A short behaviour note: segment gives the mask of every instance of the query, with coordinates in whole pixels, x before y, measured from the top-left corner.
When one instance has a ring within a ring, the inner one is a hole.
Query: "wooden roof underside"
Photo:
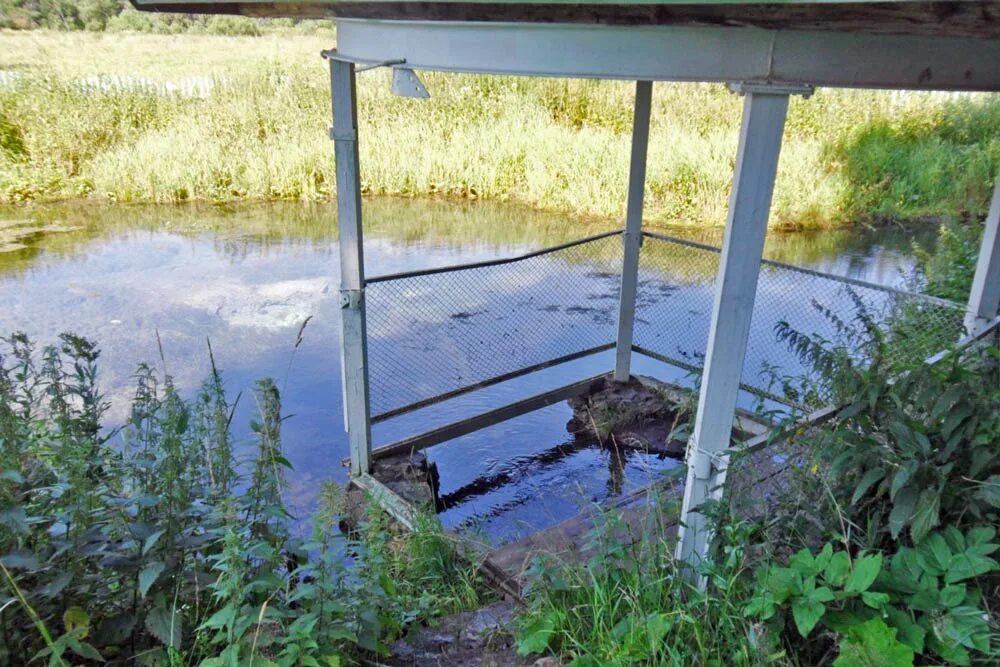
[[[750,27],[774,30],[805,30],[959,37],[983,39],[1000,39],[1000,0],[978,0],[954,2],[853,2],[794,4],[536,4],[492,2],[401,2],[392,1],[358,2],[334,0],[297,2],[142,2],[133,0],[137,8],[144,10],[192,13],[231,14],[259,17],[324,18],[349,18],[397,20],[558,23],[624,25],[654,25]]]

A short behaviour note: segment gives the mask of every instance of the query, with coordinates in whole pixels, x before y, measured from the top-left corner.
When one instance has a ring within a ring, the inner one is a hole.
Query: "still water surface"
[[[0,211],[0,332],[25,331],[39,343],[51,343],[60,332],[72,331],[96,340],[102,347],[101,384],[112,405],[107,421],[120,424],[127,413],[135,365],[147,360],[173,376],[180,390],[190,392],[203,380],[208,368],[207,340],[211,342],[231,397],[244,392],[235,420],[242,438],[254,407],[249,397],[256,378],[275,377],[283,393],[285,454],[294,466],[287,498],[294,514],[307,515],[322,480],[347,478],[340,461],[348,452],[342,425],[339,360],[338,256],[334,209],[328,206],[282,205],[263,207],[108,207],[62,205]],[[604,450],[576,445],[565,427],[572,413],[561,403],[433,448],[429,453],[440,469],[442,493],[455,502],[443,515],[446,525],[477,529],[499,542],[569,517],[587,502],[603,499],[642,484],[675,462],[635,454],[618,469]],[[607,230],[611,225],[528,211],[514,206],[381,199],[366,201],[366,263],[369,276],[510,256]],[[913,243],[932,244],[935,230],[924,227],[770,236],[766,257],[830,273],[896,286],[908,284],[914,274]],[[610,352],[510,382],[376,425],[376,446],[611,368]],[[650,360],[636,360],[638,371],[663,374]],[[718,244],[718,233],[686,233],[700,240]]]

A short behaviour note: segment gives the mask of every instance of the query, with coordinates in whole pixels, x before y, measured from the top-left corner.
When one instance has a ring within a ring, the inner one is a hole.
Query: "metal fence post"
[[[970,293],[965,321],[965,328],[968,335],[976,335],[993,319],[1000,313],[1000,174],[998,174],[997,181],[986,221],[977,264]]]
[[[340,299],[342,322],[341,354],[345,424],[349,437],[351,468],[352,476],[370,472],[371,454],[371,432],[367,354],[367,336],[364,295],[364,263],[357,120],[355,65],[330,58],[333,123],[331,131],[335,151],[337,204],[341,276]]]
[[[636,81],[636,88],[630,168],[625,226],[623,241],[624,246],[614,380],[625,381],[629,380],[633,338],[639,258],[642,241],[642,217],[651,105],[652,81]]]
[[[713,308],[697,412],[693,431],[687,447],[687,474],[678,539],[677,558],[689,564],[688,575],[703,588],[706,583],[694,567],[708,558],[712,527],[700,508],[708,501],[722,497],[738,392],[751,320],[789,96],[795,92],[807,93],[809,89],[745,85],[735,89],[745,94],[742,123],[728,215],[715,290]]]

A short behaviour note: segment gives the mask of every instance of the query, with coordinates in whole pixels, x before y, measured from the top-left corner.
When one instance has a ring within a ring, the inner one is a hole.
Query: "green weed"
[[[294,538],[282,495],[288,463],[281,451],[281,409],[279,391],[270,379],[258,382],[253,393],[258,415],[251,425],[256,452],[247,463],[237,464],[230,423],[234,406],[226,397],[221,375],[212,362],[212,373],[193,400],[181,398],[169,378],[144,365],[137,370],[131,416],[119,431],[101,427],[106,404],[97,388],[99,349],[84,338],[65,334],[58,345],[38,351],[26,336],[17,333],[0,341],[0,556],[10,597],[0,597],[0,663],[21,664],[43,658],[51,664],[85,661],[154,665],[337,665],[380,654],[409,626],[444,612],[477,605],[483,589],[473,566],[462,562],[434,519],[426,517],[415,535],[396,535],[376,512],[360,541],[339,533],[340,489],[325,488],[309,540]]]

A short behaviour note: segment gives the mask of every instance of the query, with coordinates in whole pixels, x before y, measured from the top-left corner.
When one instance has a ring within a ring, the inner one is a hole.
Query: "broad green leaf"
[[[660,644],[672,626],[672,620],[669,614],[663,613],[652,613],[647,616],[646,620],[647,638],[651,645],[655,646]]]
[[[952,553],[944,537],[939,533],[934,533],[927,537],[920,546],[918,550],[918,554],[924,567],[929,570],[936,576],[940,576],[947,570],[950,565]]]
[[[817,575],[826,568],[833,554],[833,547],[831,543],[827,542],[821,551],[816,555],[814,563],[816,570],[813,574]]]
[[[776,602],[780,604],[786,601],[790,596],[801,594],[802,590],[802,578],[800,574],[788,568],[772,567],[767,574],[766,585],[768,589],[774,597]]]
[[[919,544],[933,528],[939,524],[940,490],[936,488],[926,488],[921,493],[917,502],[911,525],[911,537],[915,544]]]
[[[0,511],[0,525],[4,526],[11,531],[20,534],[25,534],[29,532],[28,517],[24,507],[16,506],[11,508]]]
[[[966,594],[966,586],[963,584],[946,585],[940,592],[939,599],[942,604],[948,607],[955,607],[959,605],[965,600]]]
[[[799,551],[790,557],[788,562],[789,568],[800,574],[804,578],[815,576],[819,570],[816,564],[815,559],[809,549],[804,548]]]
[[[945,663],[950,666],[955,665],[962,667],[969,667],[972,663],[968,650],[963,646],[940,641],[934,634],[930,634],[927,638],[927,644],[930,649],[944,659]]]
[[[912,667],[914,663],[914,653],[912,649],[896,639],[897,630],[888,626],[880,617],[875,617],[858,626],[851,628],[847,636],[840,643],[840,653],[833,663],[834,667]]]
[[[518,654],[523,656],[544,651],[548,646],[558,624],[560,620],[560,614],[554,610],[550,611],[532,621],[523,631],[517,647]]]
[[[808,593],[808,597],[815,601],[822,602],[829,602],[834,600],[834,594],[828,587],[823,586],[814,589]]]
[[[994,507],[1000,508],[1000,475],[993,475],[985,480],[980,490],[980,496],[987,502]]]
[[[844,587],[845,591],[851,593],[861,593],[868,590],[877,577],[881,570],[883,560],[882,553],[864,556],[858,559],[854,563],[854,568],[848,577]]]
[[[990,628],[984,611],[976,607],[968,606],[960,606],[951,609],[945,614],[937,618],[934,624],[934,635],[944,644],[959,645],[984,652],[989,650],[989,642]]]
[[[147,555],[150,550],[154,547],[162,535],[166,532],[165,529],[161,529],[154,532],[145,539],[143,545],[141,552],[143,556]]]
[[[816,601],[809,598],[795,598],[792,603],[792,611],[794,621],[799,632],[803,637],[807,637],[822,617],[825,612],[825,605],[821,602]]]
[[[890,499],[894,500],[899,490],[907,484],[916,472],[919,467],[919,462],[911,460],[902,464],[896,471],[893,476],[890,487]]]
[[[139,574],[138,581],[138,589],[142,597],[144,597],[166,567],[163,562],[151,562],[144,567]]]
[[[169,608],[161,604],[152,608],[146,616],[145,627],[153,636],[165,645],[179,650],[182,636],[182,615],[175,609]]]
[[[965,403],[956,406],[948,415],[941,426],[941,433],[945,439],[950,438],[953,432],[976,410],[971,404]]]
[[[11,469],[7,469],[0,472],[0,479],[6,480],[18,484],[24,483],[24,479],[22,475],[19,471]]]
[[[842,586],[850,570],[850,557],[846,551],[837,551],[831,558],[824,573],[824,577],[827,583],[833,586],[838,587]]]
[[[769,590],[761,590],[750,601],[744,610],[744,615],[748,617],[756,617],[766,621],[772,617],[776,611],[776,606],[774,597]]]
[[[967,532],[966,541],[969,546],[975,546],[990,543],[996,536],[997,532],[995,528],[991,527],[975,527]]]
[[[15,551],[0,556],[0,561],[7,569],[15,569],[38,570],[41,566],[35,554],[28,551]]]
[[[852,505],[857,504],[872,486],[884,478],[886,472],[884,468],[880,467],[875,467],[867,471],[862,477],[855,490],[851,500]]]
[[[35,594],[50,598],[55,597],[61,593],[72,580],[73,576],[71,572],[62,572],[42,587],[36,590]]]
[[[890,597],[887,593],[866,591],[861,594],[862,600],[866,606],[876,609],[880,609],[889,603]]]
[[[66,644],[74,654],[86,659],[98,662],[105,662],[105,660],[96,648],[88,643],[81,641],[71,635],[65,637]]]
[[[90,618],[88,613],[82,608],[77,606],[67,608],[63,614],[63,621],[65,632],[70,635],[78,639],[83,639],[88,636],[90,629]]]
[[[897,539],[902,530],[910,520],[919,495],[917,490],[912,486],[904,486],[898,493],[893,503],[893,506],[889,516],[890,531],[893,539]]]
[[[898,632],[897,638],[912,649],[918,654],[923,653],[925,645],[926,630],[920,625],[913,620],[909,614],[890,605],[885,608],[889,624],[896,628]]]
[[[1000,565],[992,558],[963,552],[954,555],[948,570],[944,576],[944,581],[949,584],[958,582],[1000,569]]]

